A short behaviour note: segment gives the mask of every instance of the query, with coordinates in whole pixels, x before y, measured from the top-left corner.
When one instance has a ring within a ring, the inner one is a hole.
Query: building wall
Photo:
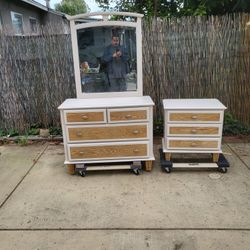
[[[35,18],[36,20],[37,26],[44,25],[46,25],[50,23],[62,23],[62,25],[66,25],[66,23],[63,17],[59,15],[54,14],[31,5],[26,3],[19,0],[0,0],[0,15],[2,20],[2,24],[4,31],[10,34],[15,34],[15,32],[13,28],[11,16],[11,11],[15,12],[19,14],[22,14],[23,24],[23,28],[24,34],[31,34],[32,32],[30,22],[30,18]],[[61,32],[64,33],[66,32]]]

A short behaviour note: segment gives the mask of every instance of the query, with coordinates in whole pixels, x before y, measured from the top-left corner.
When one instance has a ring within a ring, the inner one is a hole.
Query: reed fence
[[[162,120],[162,98],[217,98],[223,102],[234,116],[244,123],[250,125],[250,14],[235,14],[231,15],[204,17],[184,17],[180,18],[143,20],[143,78],[145,95],[150,95],[155,102],[155,120]],[[50,35],[54,32],[45,30],[41,35],[20,37],[10,36],[0,33],[0,129],[16,129],[23,131],[33,124],[39,124],[44,127],[53,126],[60,126],[59,113],[56,107],[67,98],[75,97],[75,90],[72,51],[70,35]]]

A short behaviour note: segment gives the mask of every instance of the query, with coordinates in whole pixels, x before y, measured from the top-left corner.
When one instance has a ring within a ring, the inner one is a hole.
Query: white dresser
[[[222,153],[221,146],[223,124],[224,112],[226,108],[219,100],[215,99],[163,99],[164,115],[164,127],[163,152],[166,160],[170,160],[172,153],[213,153],[213,162],[217,162],[220,153]]]
[[[152,169],[152,161],[154,160],[153,149],[153,102],[149,96],[143,96],[140,97],[106,98],[78,99],[66,99],[59,107],[61,116],[65,153],[65,162],[68,166],[69,172],[74,173],[75,164],[115,162],[141,161],[145,162],[145,167],[148,172]]]

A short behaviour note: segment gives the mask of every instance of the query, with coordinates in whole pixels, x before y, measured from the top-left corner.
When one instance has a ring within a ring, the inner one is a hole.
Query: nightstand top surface
[[[200,110],[209,110],[226,109],[226,107],[217,99],[164,99],[163,102],[164,109],[179,110],[177,109],[187,110],[191,109]]]

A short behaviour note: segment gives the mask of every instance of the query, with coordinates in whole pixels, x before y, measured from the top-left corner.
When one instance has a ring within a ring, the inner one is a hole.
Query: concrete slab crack
[[[10,193],[0,205],[0,209],[1,209],[11,196],[22,182],[32,169],[36,164],[41,157],[44,153],[47,148],[48,148],[49,144],[50,143],[46,143],[45,147],[42,150],[33,161],[33,163],[26,173],[17,184]]]

